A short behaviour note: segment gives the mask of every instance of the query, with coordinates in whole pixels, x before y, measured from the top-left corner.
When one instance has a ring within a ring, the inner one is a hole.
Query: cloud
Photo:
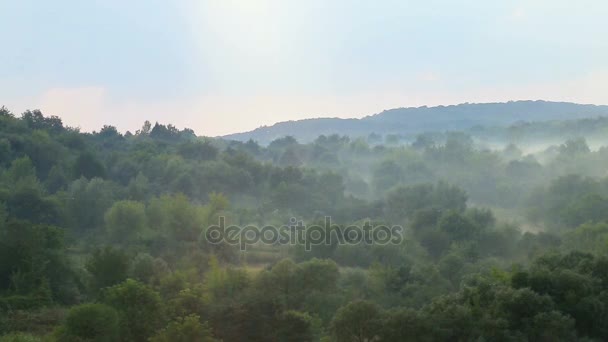
[[[524,9],[520,8],[517,8],[512,12],[511,17],[518,20],[524,18],[526,15],[526,13]]]
[[[419,73],[418,79],[425,82],[435,82],[440,80],[441,79],[441,75],[437,72],[433,71],[427,71],[429,72],[424,72],[420,74]]]

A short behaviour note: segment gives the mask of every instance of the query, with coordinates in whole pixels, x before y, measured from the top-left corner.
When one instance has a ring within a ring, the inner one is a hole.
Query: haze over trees
[[[482,135],[489,139],[503,138],[520,139],[509,134],[510,126],[519,131],[523,130],[524,136],[531,138],[546,131],[553,131],[550,138],[559,137],[553,124],[545,121],[557,121],[587,119],[594,119],[601,116],[608,116],[608,106],[585,105],[565,102],[531,101],[511,101],[506,103],[480,103],[430,107],[424,106],[392,109],[358,119],[321,118],[282,122],[258,128],[252,131],[232,134],[223,137],[230,140],[246,141],[250,139],[266,144],[282,136],[292,136],[302,142],[311,142],[321,135],[339,134],[354,137],[366,137],[371,134],[391,135],[411,140],[419,134],[427,132],[462,131],[471,131],[480,135],[479,128],[490,131]],[[543,120],[542,127],[538,127],[527,135],[527,126]],[[590,127],[577,133],[594,133],[595,129]],[[602,126],[605,133],[605,121]]]
[[[16,116],[3,106],[0,110],[0,341],[482,341],[603,341],[608,339],[608,150],[601,138],[606,118],[592,118],[601,107],[581,107],[581,118],[562,121],[568,111],[559,111],[566,104],[532,103],[547,109],[534,120],[555,119],[513,125],[497,119],[492,110],[476,129],[462,126],[426,132],[367,132],[361,135],[319,135],[309,141],[286,135],[263,144],[251,140],[241,141],[196,136],[192,130],[146,121],[140,130],[123,134],[110,125],[90,134],[63,125],[60,119],[34,110]],[[287,225],[292,217],[309,224],[320,224],[329,216],[337,230],[368,223],[405,227],[399,244],[317,244],[307,251],[304,245],[254,244],[242,252],[236,244],[211,244],[200,237],[221,218],[228,224],[246,226]],[[459,107],[477,113],[476,104]],[[401,119],[397,112],[383,115]]]

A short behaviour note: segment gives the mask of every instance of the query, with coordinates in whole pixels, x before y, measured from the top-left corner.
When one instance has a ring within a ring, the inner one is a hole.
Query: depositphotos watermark
[[[232,245],[238,245],[243,252],[248,246],[260,243],[274,245],[303,245],[306,251],[311,251],[312,246],[327,245],[355,245],[360,244],[377,245],[400,244],[403,240],[403,228],[399,226],[373,225],[369,221],[361,225],[351,225],[343,227],[333,224],[329,216],[325,217],[323,224],[306,225],[302,222],[292,217],[288,225],[278,226],[268,225],[261,227],[253,225],[242,226],[232,225],[226,226],[225,217],[220,216],[217,225],[210,226],[204,233],[203,239],[212,244],[219,244],[226,243]]]

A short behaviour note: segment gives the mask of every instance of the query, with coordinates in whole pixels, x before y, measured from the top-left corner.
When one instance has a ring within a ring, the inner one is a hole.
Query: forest
[[[122,133],[109,124],[90,134],[65,125],[60,118],[33,110],[17,115],[3,106],[0,110],[0,342],[73,341],[189,342],[194,341],[602,341],[608,340],[608,152],[593,122],[607,123],[599,118],[455,131],[421,133],[409,141],[394,135],[371,134],[367,137],[321,135],[306,144],[286,135],[267,144],[197,136],[193,130],[146,121],[138,131]],[[403,227],[401,240],[388,244],[347,243],[340,241],[317,245],[252,243],[245,251],[232,243],[212,243],[203,238],[209,228],[221,222],[242,227],[284,226],[295,220],[318,225],[329,217],[339,232],[350,226],[370,224]],[[482,138],[525,131],[525,139],[489,143]]]

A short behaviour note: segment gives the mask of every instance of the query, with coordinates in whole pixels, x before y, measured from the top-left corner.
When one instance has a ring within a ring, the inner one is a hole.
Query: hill
[[[477,126],[504,126],[518,122],[522,122],[576,119],[603,116],[608,116],[608,105],[593,105],[562,102],[534,101],[511,101],[504,103],[461,104],[448,106],[399,108],[387,110],[377,114],[358,119],[321,118],[282,122],[269,126],[264,126],[248,132],[238,133],[224,136],[225,139],[244,141],[252,139],[262,144],[266,144],[277,138],[289,135],[303,142],[311,141],[321,134],[327,135],[334,134],[353,136],[366,136],[372,133],[383,134],[390,134],[413,135],[424,132],[439,131],[464,130]]]

